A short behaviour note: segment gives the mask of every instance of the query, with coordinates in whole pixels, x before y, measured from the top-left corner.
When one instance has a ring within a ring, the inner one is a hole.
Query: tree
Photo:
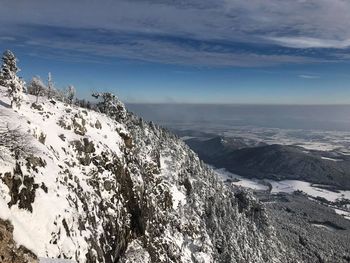
[[[93,93],[92,96],[97,99],[101,99],[101,101],[97,104],[97,108],[103,113],[117,120],[118,121],[124,119],[126,116],[126,110],[124,105],[114,94],[106,92],[102,93]]]
[[[54,88],[54,84],[53,84],[51,72],[49,72],[48,75],[48,88],[47,95],[48,99],[51,99],[53,95],[55,89]]]
[[[75,86],[69,85],[66,90],[65,95],[66,99],[69,104],[72,104],[73,102],[74,96],[75,98],[76,91],[74,87]]]
[[[36,103],[38,103],[38,98],[39,96],[43,96],[45,94],[46,88],[40,77],[36,76],[34,76],[31,81],[27,89],[27,92],[32,95],[36,96]]]
[[[17,60],[14,54],[9,50],[4,52],[2,59],[3,63],[0,72],[0,85],[8,88],[8,95],[11,101],[11,107],[13,108],[15,107],[20,108],[22,100],[24,99],[23,93],[25,82],[16,75],[21,70],[17,66]]]
[[[28,134],[23,132],[20,126],[10,128],[8,123],[2,123],[0,126],[0,159],[5,160],[11,155],[17,159],[24,156],[36,153],[36,148],[33,147],[31,143],[32,137]]]
[[[83,108],[91,109],[91,105],[90,102],[84,99],[80,99],[76,98],[75,102],[75,106],[76,105]]]

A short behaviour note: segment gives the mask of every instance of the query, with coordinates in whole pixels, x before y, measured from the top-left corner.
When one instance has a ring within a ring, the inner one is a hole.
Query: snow
[[[276,193],[280,192],[291,193],[298,190],[304,192],[309,195],[313,197],[322,197],[332,202],[342,198],[350,199],[350,191],[339,190],[338,192],[331,191],[313,186],[311,183],[302,181],[294,180],[288,180],[278,181],[268,180],[271,184],[272,185],[272,189],[271,193]]]
[[[66,176],[63,172],[65,168],[69,170],[73,179],[70,184],[77,186],[77,180],[85,193],[89,193],[93,191],[88,183],[91,166],[84,166],[75,164],[74,168],[70,165],[77,161],[77,154],[70,143],[75,140],[81,140],[82,136],[74,133],[73,129],[69,130],[65,129],[58,124],[60,120],[70,126],[73,119],[82,126],[84,120],[87,131],[84,137],[94,142],[97,156],[103,151],[112,152],[118,156],[123,156],[122,149],[124,141],[116,131],[127,133],[124,125],[112,121],[108,117],[96,112],[85,110],[58,102],[55,105],[49,102],[41,103],[44,111],[39,111],[30,107],[31,103],[35,101],[35,97],[28,95],[26,104],[24,101],[18,113],[5,106],[11,102],[4,95],[4,88],[0,87],[0,107],[1,125],[9,124],[13,127],[19,127],[23,132],[33,136],[32,144],[36,149],[35,155],[41,157],[46,163],[46,167],[38,168],[38,172],[34,173],[30,176],[35,176],[35,181],[39,186],[44,183],[48,190],[47,194],[40,187],[36,191],[33,205],[33,213],[15,206],[8,208],[7,204],[10,200],[9,189],[0,179],[0,218],[10,220],[14,228],[14,239],[18,245],[23,245],[40,257],[56,257],[62,253],[72,258],[76,256],[78,261],[83,262],[88,251],[87,240],[91,234],[91,230],[82,231],[76,236],[67,236],[62,224],[64,218],[69,228],[77,230],[79,213],[84,211],[80,200],[76,200],[76,207],[70,205],[68,197],[76,199],[76,195],[67,183],[63,183]],[[9,156],[8,160],[0,162],[0,173],[12,172],[15,161]],[[56,233],[60,233],[60,238],[55,245],[51,241]],[[98,119],[104,129],[97,129],[94,125]],[[43,145],[38,140],[41,135],[47,136]],[[102,191],[102,195],[107,201],[111,198],[106,192]],[[102,178],[107,178],[111,174],[101,174]],[[59,137],[62,133],[65,137],[64,141]],[[48,262],[44,259],[40,262]],[[64,262],[62,261],[49,261],[53,262]]]
[[[142,247],[141,242],[137,240],[133,240],[128,246],[126,251],[125,253],[127,257],[126,263],[150,263],[151,261],[151,259],[149,253]]]
[[[341,215],[346,219],[350,220],[350,213],[349,211],[345,211],[340,209],[334,209],[337,214]]]
[[[332,161],[339,162],[337,161],[341,161],[343,160],[337,159],[326,157],[321,157],[322,159]]]
[[[336,145],[336,146],[331,144],[331,143],[313,142],[304,142],[302,143],[298,143],[294,145],[299,146],[300,146],[304,148],[309,150],[326,151],[331,151],[336,149],[340,146]]]
[[[186,195],[178,189],[178,188],[174,182],[176,178],[174,175],[176,175],[178,171],[176,171],[176,169],[172,164],[174,163],[172,158],[169,156],[161,156],[160,159],[161,172],[160,176],[167,178],[169,180],[167,184],[172,195],[173,207],[176,210],[180,204],[184,205],[186,202]]]
[[[76,151],[72,142],[87,139],[94,143],[95,156],[107,155],[106,162],[111,165],[113,156],[117,155],[121,164],[130,175],[135,193],[145,197],[150,210],[148,224],[153,224],[156,229],[161,227],[162,231],[150,232],[152,228],[146,228],[145,235],[128,243],[125,262],[141,263],[151,262],[149,246],[162,245],[156,252],[163,261],[170,261],[167,254],[170,249],[180,262],[195,262],[210,263],[214,262],[215,241],[208,230],[204,216],[205,212],[205,201],[216,191],[219,199],[225,200],[229,196],[228,189],[223,186],[222,182],[218,182],[210,169],[200,163],[198,158],[183,144],[162,130],[153,128],[144,129],[137,125],[133,125],[141,135],[132,138],[137,146],[129,152],[120,133],[128,134],[126,126],[96,112],[85,110],[58,102],[54,105],[49,102],[42,103],[43,112],[30,108],[31,103],[36,99],[28,95],[28,103],[24,103],[18,113],[0,103],[0,113],[8,116],[1,120],[18,126],[33,137],[33,144],[37,150],[35,156],[42,158],[46,163],[45,167],[30,171],[22,164],[23,175],[33,176],[37,185],[45,184],[47,191],[39,187],[35,194],[35,200],[32,204],[33,213],[14,205],[9,209],[7,205],[11,197],[7,186],[0,180],[0,217],[11,221],[14,227],[14,237],[17,244],[25,246],[40,257],[40,263],[58,263],[75,262],[58,259],[62,257],[73,258],[76,262],[84,263],[88,252],[97,255],[91,243],[96,242],[105,249],[109,245],[101,241],[108,232],[104,228],[106,223],[115,222],[122,227],[129,225],[128,212],[122,213],[129,199],[124,200],[120,191],[107,191],[103,185],[106,181],[112,181],[117,189],[124,187],[116,179],[117,174],[92,163],[83,165],[79,162],[80,153]],[[228,242],[227,253],[234,251],[234,240],[256,222],[233,210],[231,220],[224,223],[218,221],[217,225]],[[264,232],[255,232],[254,236],[248,233],[240,240],[244,243],[240,248],[242,260],[264,254],[263,248],[269,243]],[[261,190],[267,190],[267,186],[255,180],[246,180],[235,175],[242,180],[236,184]],[[75,133],[73,129],[65,129],[60,121],[67,125],[84,124],[87,129],[84,136]],[[186,191],[180,180],[187,179],[191,184],[191,201],[187,202]],[[164,197],[168,197],[170,192],[174,207],[163,209]],[[14,162],[8,159],[5,165],[0,168],[5,171],[12,171]],[[249,247],[249,238],[254,238],[258,236],[259,244]],[[156,172],[147,173],[138,168],[152,168]],[[38,142],[42,133],[47,137],[44,143]],[[95,124],[97,120],[101,123],[102,129],[95,128]],[[98,212],[101,204],[109,207]],[[8,104],[7,98],[0,96],[0,100]],[[144,241],[150,241],[146,249]],[[119,219],[123,216],[127,217],[124,221]],[[232,230],[224,234],[226,228]],[[62,133],[66,139],[59,138]]]
[[[7,220],[9,219],[11,214],[7,204],[3,198],[0,198],[0,218],[4,219],[2,220]]]
[[[26,97],[29,101],[23,104],[19,112],[3,106],[10,102],[0,94],[0,98],[3,102],[0,106],[0,116],[5,116],[0,124],[10,123],[14,127],[20,127],[23,132],[32,135],[33,139],[32,143],[36,149],[35,156],[41,157],[46,163],[46,167],[38,167],[37,171],[30,172],[38,185],[44,184],[49,189],[47,193],[39,187],[36,191],[32,212],[18,208],[17,204],[8,208],[7,204],[11,199],[8,187],[0,179],[0,217],[8,220],[14,225],[14,238],[16,243],[29,249],[40,258],[40,263],[63,263],[75,261],[56,259],[64,254],[67,258],[74,258],[76,262],[86,262],[86,254],[91,250],[88,241],[92,236],[92,231],[97,232],[97,236],[103,233],[102,222],[95,225],[93,230],[88,227],[84,230],[80,230],[79,221],[86,212],[80,198],[75,191],[80,187],[86,198],[91,199],[87,208],[92,213],[96,213],[94,204],[113,199],[113,193],[101,188],[98,196],[94,196],[92,187],[89,183],[94,166],[90,165],[84,166],[77,163],[78,155],[71,143],[85,138],[94,143],[95,154],[100,156],[102,152],[112,153],[123,159],[125,145],[120,133],[129,134],[125,125],[114,121],[102,114],[72,106],[66,105],[58,101],[55,105],[47,101],[40,103],[44,111],[39,111],[30,107],[32,102],[37,98],[30,96]],[[167,153],[160,156],[160,174],[155,173],[153,177],[160,177],[162,183],[161,187],[172,195],[173,210],[179,211],[182,206],[186,205],[186,189],[177,183],[181,164],[174,159],[175,149],[170,149]],[[193,253],[187,249],[187,241],[182,234],[167,229],[167,240],[187,252],[183,256],[185,262],[189,262]],[[138,259],[140,263],[150,261],[150,257],[141,244],[136,241],[127,246],[131,258]],[[152,151],[152,145],[145,145],[145,154],[139,161],[146,163],[154,163],[154,158],[147,153]],[[0,165],[0,172],[12,172],[15,162],[11,158]],[[65,129],[64,125],[72,127],[76,123],[86,126],[86,132],[84,136],[75,133],[73,128]],[[109,170],[98,173],[100,183],[108,180],[112,175]],[[140,175],[136,174],[132,178],[134,185],[141,187],[144,183]],[[118,209],[110,207],[105,212],[112,216],[118,216]],[[95,128],[95,124],[97,120],[101,123],[102,129]],[[42,135],[46,136],[44,143],[40,143],[39,139]],[[71,233],[66,233],[63,221]],[[207,257],[204,252],[203,255],[198,255],[198,259]],[[96,214],[96,222],[102,221]],[[206,260],[200,260],[200,262],[213,262]],[[69,170],[69,176],[64,171]],[[26,175],[26,168],[22,169]],[[64,139],[59,137],[64,134]],[[181,154],[186,155],[183,150]]]
[[[185,204],[186,202],[186,195],[179,191],[175,184],[171,187],[171,191],[173,200],[173,208],[176,209],[177,209],[178,205],[181,204]]]
[[[327,200],[333,202],[343,198],[350,200],[350,190],[340,190],[332,191],[317,187],[318,186],[307,182],[296,180],[286,180],[278,181],[263,179],[265,180],[251,179],[245,178],[241,176],[231,173],[224,169],[215,169],[215,172],[225,181],[228,179],[238,179],[238,182],[232,181],[231,184],[242,187],[260,191],[266,191],[270,188],[265,184],[269,183],[271,186],[271,194],[282,193],[292,193],[296,191],[301,191],[314,198],[319,197],[325,198]],[[346,216],[350,218],[350,213],[340,210],[335,209],[337,213],[345,213],[345,217]]]
[[[220,179],[221,177],[224,181],[232,179],[236,179],[240,181],[232,181],[231,183],[234,185],[238,186],[255,190],[259,190],[264,191],[268,190],[269,188],[266,184],[262,184],[259,180],[249,179],[243,177],[236,174],[234,174],[228,171],[224,168],[220,168],[222,169],[215,169],[215,171],[219,176]]]
[[[213,262],[213,258],[209,255],[206,253],[200,252],[196,252],[198,253],[195,253],[196,262],[201,263],[209,263]]]
[[[320,224],[314,223],[311,224],[314,226],[320,228],[326,229],[333,232],[337,230],[337,229],[329,225]]]

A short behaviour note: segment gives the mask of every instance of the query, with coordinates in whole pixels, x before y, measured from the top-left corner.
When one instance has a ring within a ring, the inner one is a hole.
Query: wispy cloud
[[[314,63],[321,62],[321,59],[317,58],[308,57],[284,54],[275,54],[272,52],[268,54],[253,47],[249,49],[241,43],[229,43],[221,44],[218,42],[205,41],[187,38],[180,39],[163,35],[147,34],[133,34],[122,32],[115,33],[110,31],[101,33],[95,30],[89,30],[85,32],[81,29],[77,30],[69,30],[70,33],[75,32],[73,37],[66,38],[56,37],[41,38],[37,37],[35,41],[30,40],[24,42],[34,50],[38,50],[37,54],[40,55],[43,48],[58,50],[59,58],[64,54],[73,59],[80,55],[86,57],[90,53],[90,59],[96,58],[96,56],[129,59],[167,64],[180,64],[196,66],[212,66],[217,67],[224,66],[238,66],[243,67],[266,66],[277,65],[283,63]],[[50,31],[68,32],[64,29],[49,28],[38,28],[39,32]],[[94,34],[94,37],[86,36],[86,35]],[[32,28],[31,33],[35,32]]]
[[[32,48],[39,47],[53,48],[66,52],[78,51],[86,55],[109,56],[164,63],[178,63],[208,66],[265,66],[288,63],[315,63],[341,59],[337,55],[338,49],[346,50],[350,45],[350,2],[341,0],[282,0],[250,0],[220,0],[216,1],[206,0],[177,1],[143,0],[132,1],[92,0],[87,2],[82,0],[70,1],[66,0],[56,1],[50,0],[12,1],[0,0],[0,21],[2,25],[0,33],[8,39],[12,38]],[[331,48],[335,51],[309,53],[302,50],[311,48],[316,49]]]
[[[305,37],[269,37],[268,39],[273,41],[283,46],[294,48],[329,48],[342,49],[349,48],[350,46],[350,39],[341,40],[321,39]]]
[[[17,39],[15,37],[5,36],[0,36],[0,41],[14,41]]]
[[[317,75],[302,74],[297,76],[300,78],[305,79],[318,79],[321,77]]]

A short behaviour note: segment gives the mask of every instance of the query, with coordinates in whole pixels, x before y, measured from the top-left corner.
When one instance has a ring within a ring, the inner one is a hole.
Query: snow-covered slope
[[[282,248],[276,239],[263,207],[247,192],[230,189],[219,180],[211,169],[204,165],[192,151],[180,140],[163,129],[147,123],[130,113],[119,122],[101,113],[64,104],[60,102],[53,103],[43,99],[38,105],[32,105],[34,98],[27,96],[27,101],[17,112],[8,107],[9,101],[4,95],[4,88],[0,88],[0,128],[22,133],[26,141],[27,152],[17,155],[5,146],[0,149],[0,218],[10,221],[14,227],[13,235],[17,244],[25,246],[41,258],[65,258],[80,262],[270,262],[287,262]]]

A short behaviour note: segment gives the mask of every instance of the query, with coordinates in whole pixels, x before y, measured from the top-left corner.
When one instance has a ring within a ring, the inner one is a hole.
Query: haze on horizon
[[[108,90],[115,93],[123,100],[130,103],[196,103],[281,104],[350,104],[349,74],[350,42],[350,2],[341,0],[288,0],[284,1],[274,0],[261,1],[229,0],[153,1],[141,0],[129,1],[95,0],[87,1],[49,0],[19,1],[0,0],[0,50],[12,49],[20,60],[21,74],[27,81],[34,75],[40,75],[44,80],[48,72],[52,72],[56,85],[60,88],[72,83],[77,89],[79,96],[88,98],[91,91]]]

